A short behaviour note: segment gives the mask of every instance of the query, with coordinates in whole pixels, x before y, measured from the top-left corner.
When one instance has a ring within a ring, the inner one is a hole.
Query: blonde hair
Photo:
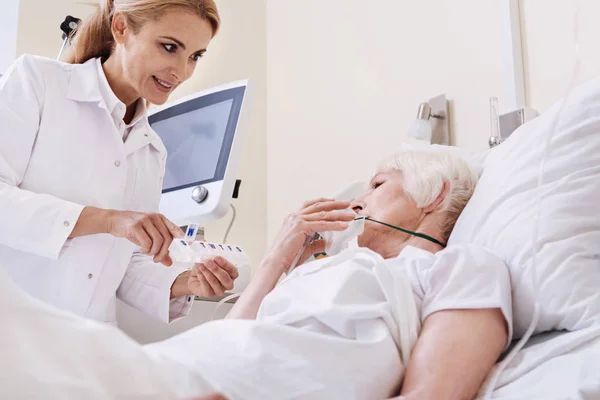
[[[407,148],[386,159],[379,165],[378,172],[391,171],[400,171],[403,175],[404,192],[416,203],[418,208],[424,208],[432,204],[443,191],[445,182],[448,186],[448,193],[435,212],[445,212],[447,217],[443,226],[444,242],[448,239],[457,220],[473,193],[478,181],[478,176],[470,162],[457,151],[449,149],[443,151],[438,148],[425,146],[420,148]]]
[[[214,0],[102,0],[93,14],[79,24],[70,36],[75,39],[72,46],[66,54],[64,61],[74,64],[79,64],[98,57],[107,58],[111,55],[114,45],[114,40],[111,28],[113,15],[118,12],[123,14],[127,22],[135,33],[139,32],[144,23],[151,20],[157,21],[168,9],[178,8],[195,12],[200,18],[209,22],[213,31],[213,37],[217,34],[220,24],[220,17]]]

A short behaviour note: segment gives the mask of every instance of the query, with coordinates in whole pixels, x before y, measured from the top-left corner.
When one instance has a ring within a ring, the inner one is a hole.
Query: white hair
[[[378,172],[400,171],[403,176],[404,192],[413,200],[419,208],[424,208],[432,204],[442,192],[445,182],[448,186],[448,193],[434,212],[445,212],[447,217],[443,227],[444,236],[443,240],[447,240],[459,216],[474,192],[478,180],[478,176],[473,165],[462,155],[458,149],[454,150],[449,148],[443,150],[439,147],[433,146],[406,147],[381,162],[378,168]]]

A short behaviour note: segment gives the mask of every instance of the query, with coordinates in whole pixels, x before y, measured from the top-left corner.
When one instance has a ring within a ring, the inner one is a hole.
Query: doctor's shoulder
[[[69,79],[74,65],[42,56],[29,54],[23,54],[17,58],[9,68],[3,78],[8,79],[15,78],[25,80],[41,89],[47,87],[49,83],[54,83],[61,82]]]

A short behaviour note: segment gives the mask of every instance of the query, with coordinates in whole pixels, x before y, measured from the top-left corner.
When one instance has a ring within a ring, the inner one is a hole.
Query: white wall
[[[16,44],[18,24],[19,0],[3,0],[2,5],[2,11],[0,14],[0,75],[4,74],[13,61],[15,60],[17,51],[16,48]]]
[[[600,74],[600,25],[597,20],[600,15],[600,3],[596,0],[522,0],[522,9],[524,52],[528,98],[529,105],[541,111],[545,110],[556,100],[564,96],[571,78],[574,65],[574,32],[575,24],[574,15],[577,3],[581,3],[582,7],[578,21],[580,42],[580,51],[582,59],[581,70],[578,82],[584,82]]]
[[[272,239],[284,215],[298,207],[303,200],[324,195],[333,195],[332,191],[356,179],[369,177],[377,161],[391,152],[406,135],[407,129],[416,115],[419,103],[444,91],[452,101],[451,121],[454,144],[469,150],[485,150],[489,131],[489,97],[495,95],[502,100],[503,82],[501,55],[499,50],[501,30],[498,1],[464,0],[371,0],[296,0],[284,1],[272,0],[267,2],[268,129],[267,146],[268,240]]]
[[[201,60],[193,77],[172,95],[172,100],[196,91],[231,81],[248,78],[251,82],[252,99],[249,129],[245,142],[238,178],[243,181],[240,191],[240,198],[233,201],[237,209],[237,220],[230,234],[229,242],[242,246],[250,256],[253,265],[257,265],[264,253],[266,233],[266,128],[266,0],[216,0],[222,19],[222,28],[211,44],[205,57]],[[59,26],[67,14],[82,18],[92,12],[93,8],[82,4],[77,0],[21,0],[17,46],[17,54],[30,53],[56,58],[62,44]],[[125,321],[122,328],[135,338],[143,342],[167,336],[208,319],[216,303],[199,304],[192,318],[169,327],[151,320],[123,305],[119,308],[120,319]],[[224,219],[205,223],[207,240],[221,241],[232,214],[228,214]]]

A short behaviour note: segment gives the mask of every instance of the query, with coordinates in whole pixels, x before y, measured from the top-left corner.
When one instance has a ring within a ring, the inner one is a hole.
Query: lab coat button
[[[88,274],[88,279],[92,279],[93,278],[93,274],[91,273]]]
[[[120,167],[121,164],[120,161],[116,160],[118,161],[115,161],[114,165],[117,167]]]
[[[69,227],[70,225],[69,221],[64,221],[64,225],[65,227]]]

